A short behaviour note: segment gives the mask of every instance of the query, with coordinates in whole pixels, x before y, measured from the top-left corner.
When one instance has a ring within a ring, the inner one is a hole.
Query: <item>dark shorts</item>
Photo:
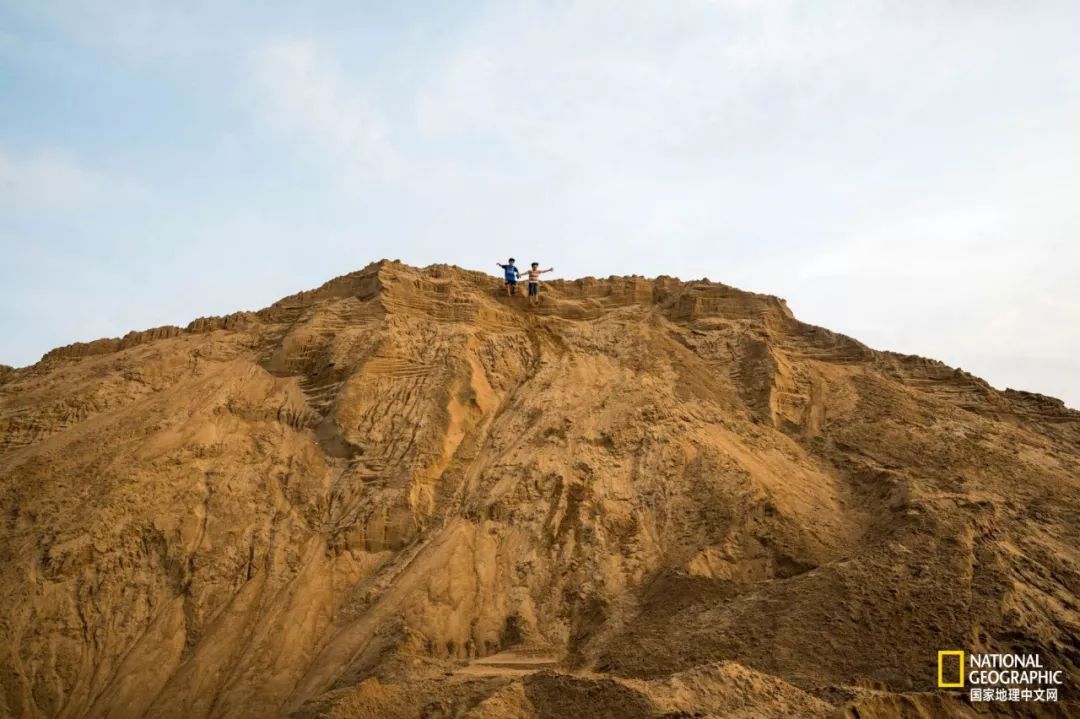
[[[538,287],[539,287],[538,283],[534,283],[530,282],[528,286],[528,296],[534,296],[538,295]]]
[[[510,285],[516,285],[518,280],[509,278],[505,280],[505,284]]]

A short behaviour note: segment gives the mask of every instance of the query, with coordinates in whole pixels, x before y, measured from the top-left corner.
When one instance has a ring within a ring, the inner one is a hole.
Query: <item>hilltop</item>
[[[262,309],[57,348],[30,368],[0,368],[0,715],[35,717],[529,717],[974,717],[963,692],[936,689],[937,650],[1036,652],[1068,677],[1063,701],[1042,706],[998,703],[1001,715],[1075,716],[1080,663],[1080,413],[1042,394],[996,390],[977,377],[930,359],[873,350],[854,339],[798,321],[782,299],[705,281],[634,277],[548,281],[538,309],[502,294],[499,278],[442,264],[419,269],[384,260]]]

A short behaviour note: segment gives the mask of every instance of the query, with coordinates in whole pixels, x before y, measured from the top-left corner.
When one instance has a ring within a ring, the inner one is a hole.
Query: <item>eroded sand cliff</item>
[[[383,261],[261,310],[61,348],[30,368],[0,370],[0,715],[34,717],[524,717],[941,717],[973,715],[962,694],[935,689],[937,649],[1038,652],[1068,676],[1063,702],[1011,709],[1021,715],[1076,716],[1080,676],[1080,414],[1040,395],[993,389],[977,378],[934,361],[871,350],[855,340],[798,322],[781,300],[712,283],[624,277],[547,283],[540,308],[500,295],[498,279],[444,265],[418,269]]]

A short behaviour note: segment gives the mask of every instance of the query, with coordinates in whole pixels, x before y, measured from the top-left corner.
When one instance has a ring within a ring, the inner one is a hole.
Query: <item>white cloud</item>
[[[332,56],[315,42],[308,40],[289,40],[265,44],[255,53],[253,65],[258,90],[270,123],[289,133],[301,146],[317,152],[322,160],[336,166],[349,181],[383,178],[396,172],[396,160],[385,121],[364,90],[349,83]]]
[[[66,211],[84,210],[90,208],[115,207],[145,200],[147,194],[141,186],[134,182],[90,169],[63,151],[52,149],[18,157],[0,147],[0,210],[7,212],[12,210],[33,211],[39,210]]]
[[[418,126],[434,136],[452,136],[476,132],[496,137],[582,169],[630,157],[641,169],[674,171],[760,151],[763,139],[787,145],[826,118],[856,125],[855,100],[886,100],[894,107],[898,87],[882,88],[873,67],[895,60],[918,59],[918,48],[906,41],[926,42],[909,32],[900,42],[883,43],[875,32],[886,22],[871,4],[796,17],[784,4],[690,3],[677,12],[651,3],[579,3],[554,6],[508,5],[485,17],[421,90],[417,100]],[[858,62],[871,49],[876,63]]]

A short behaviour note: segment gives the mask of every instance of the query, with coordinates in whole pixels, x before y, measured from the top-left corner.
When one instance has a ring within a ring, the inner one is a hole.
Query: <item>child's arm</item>
[[[549,269],[539,270],[540,273],[545,273],[554,271],[553,270],[553,268],[547,268]]]

